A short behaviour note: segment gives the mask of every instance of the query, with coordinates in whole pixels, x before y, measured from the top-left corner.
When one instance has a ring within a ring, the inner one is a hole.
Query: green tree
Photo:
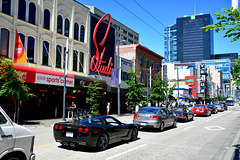
[[[0,80],[5,82],[3,84],[1,87],[0,94],[0,96],[3,96],[7,98],[15,98],[15,104],[17,104],[18,100],[23,99],[21,100],[26,100],[32,97],[34,97],[34,94],[30,93],[30,88],[26,85],[24,84],[24,80],[21,79],[22,74],[18,73],[13,67],[13,63],[12,62],[7,60],[3,57],[0,56]],[[14,120],[15,121],[16,121],[16,117],[17,105],[15,105]]]
[[[130,105],[134,105],[135,107],[135,105],[140,103],[143,99],[143,92],[147,90],[144,87],[143,89],[143,85],[142,83],[137,81],[136,78],[136,73],[131,70],[130,72],[129,70],[129,74],[131,78],[131,80],[126,80],[127,85],[126,89],[126,93],[127,101],[128,101]]]
[[[234,67],[231,71],[232,71],[232,76],[233,80],[237,81],[234,83],[239,84],[240,84],[240,58],[236,59],[235,58],[235,62],[233,62],[235,66]],[[240,88],[238,88],[237,92],[240,92]]]
[[[159,102],[165,101],[168,95],[169,100],[170,99],[172,99],[173,92],[175,85],[173,87],[169,88],[167,81],[168,83],[167,78],[162,78],[160,71],[155,77],[156,77],[156,78],[153,83],[152,90],[152,92],[150,96],[150,100],[154,102],[154,103]]]
[[[87,93],[89,96],[89,102],[91,106],[91,114],[98,115],[100,114],[99,107],[100,103],[99,102],[100,94],[99,90],[100,88],[98,87],[100,84],[98,80],[93,81],[95,82],[89,84],[88,87]]]

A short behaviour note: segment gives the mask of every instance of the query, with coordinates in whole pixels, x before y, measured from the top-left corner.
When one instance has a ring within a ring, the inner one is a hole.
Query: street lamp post
[[[64,75],[64,83],[63,98],[63,115],[62,120],[65,121],[65,107],[66,103],[65,105],[66,93],[66,81],[67,73],[68,59],[68,38],[66,41],[66,47],[65,60]]]
[[[179,103],[179,74],[178,69],[180,68],[177,68],[177,78],[178,88],[178,92],[177,103]]]
[[[120,73],[121,75],[120,65],[121,61],[120,63],[119,52],[119,43],[121,42],[118,42],[118,50],[117,65],[117,70],[118,78],[116,79],[118,79],[117,83],[118,89],[118,116],[120,116],[121,115],[120,110]]]

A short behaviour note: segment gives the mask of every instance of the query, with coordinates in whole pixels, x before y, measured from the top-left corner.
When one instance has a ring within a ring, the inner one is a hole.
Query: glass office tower
[[[213,31],[204,32],[204,30],[200,28],[203,27],[207,25],[212,24],[212,19],[210,15],[211,14],[198,14],[200,15],[186,16],[185,16],[181,18],[177,18],[177,61],[179,61],[183,63],[189,62],[193,62],[202,60],[211,59],[211,55],[213,54]]]
[[[165,28],[164,33],[164,57],[165,62],[173,62],[177,61],[177,29],[176,24],[170,26]]]

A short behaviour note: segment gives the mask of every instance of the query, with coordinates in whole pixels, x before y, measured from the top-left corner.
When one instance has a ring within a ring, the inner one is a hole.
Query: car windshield
[[[194,108],[205,108],[205,105],[195,105]]]
[[[143,108],[138,112],[141,113],[152,113],[156,114],[159,110],[158,108]]]
[[[184,112],[184,108],[173,108],[173,110],[172,108],[173,112]]]
[[[81,124],[104,124],[104,123],[103,119],[99,117],[94,117],[96,118],[92,118],[81,120],[77,123]]]

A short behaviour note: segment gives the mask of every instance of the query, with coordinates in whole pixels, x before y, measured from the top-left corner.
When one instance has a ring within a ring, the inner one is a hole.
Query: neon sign
[[[104,74],[111,75],[111,70],[113,65],[112,61],[112,57],[110,57],[108,62],[104,61],[103,60],[104,55],[106,48],[107,47],[104,47],[100,55],[99,50],[99,48],[98,47],[96,34],[100,24],[101,24],[104,19],[104,18],[108,16],[109,18],[108,26],[105,34],[103,39],[99,45],[102,46],[104,45],[108,35],[111,24],[111,15],[109,14],[105,14],[98,22],[96,25],[94,29],[93,36],[93,40],[94,46],[96,50],[96,55],[95,55],[91,58],[90,65],[90,70],[93,72],[98,72]]]

